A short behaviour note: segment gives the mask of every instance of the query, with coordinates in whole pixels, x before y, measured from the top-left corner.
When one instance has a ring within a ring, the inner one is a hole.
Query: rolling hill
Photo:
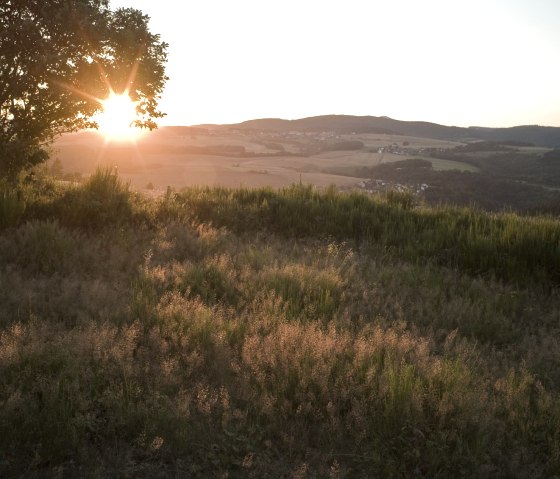
[[[468,128],[442,125],[423,121],[400,121],[388,117],[337,115],[325,115],[293,120],[287,120],[270,118],[250,120],[241,123],[221,126],[229,128],[247,130],[290,131],[315,132],[322,131],[331,131],[341,134],[354,133],[368,133],[391,134],[456,141],[473,140],[500,141],[519,141],[534,144],[538,146],[556,147],[560,146],[560,127],[553,127],[534,125],[517,126],[508,128],[490,128],[474,126]]]

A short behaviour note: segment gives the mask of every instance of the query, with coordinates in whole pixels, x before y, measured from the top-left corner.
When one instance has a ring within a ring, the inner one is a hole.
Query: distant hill
[[[473,136],[484,140],[499,141],[519,141],[532,143],[539,146],[560,147],[560,128],[534,125],[527,125],[525,126],[519,126],[508,128],[493,128],[471,127],[468,130]]]
[[[293,131],[312,132],[333,131],[339,133],[368,133],[391,134],[399,134],[378,121],[381,119],[374,117],[364,117],[341,115],[327,115],[293,120],[271,119],[263,119],[251,120],[238,124],[229,126],[236,128],[276,131]]]
[[[446,140],[463,141],[467,140],[508,141],[531,143],[539,146],[560,147],[560,127],[550,127],[534,125],[518,126],[509,128],[461,127],[440,125],[434,123],[418,121],[401,121],[386,117],[338,115],[326,115],[293,120],[273,119],[275,118],[250,120],[241,123],[221,126],[234,129],[253,130],[315,132],[324,131],[332,131],[340,134],[357,133],[368,133],[393,134]]]

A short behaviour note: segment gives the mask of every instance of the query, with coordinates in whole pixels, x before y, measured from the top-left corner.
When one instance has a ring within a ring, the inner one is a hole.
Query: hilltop
[[[446,126],[434,123],[419,121],[401,121],[386,117],[364,116],[334,115],[326,115],[293,120],[273,119],[257,119],[229,125],[222,125],[227,128],[278,131],[292,131],[311,132],[328,131],[340,134],[355,133],[374,133],[400,135],[462,142],[475,140],[498,141],[512,141],[530,143],[538,146],[555,147],[560,147],[560,127],[552,127],[533,125],[518,126],[507,128],[464,127]]]

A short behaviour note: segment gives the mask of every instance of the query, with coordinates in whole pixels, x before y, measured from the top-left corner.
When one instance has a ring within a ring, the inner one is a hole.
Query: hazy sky
[[[383,115],[402,120],[425,120],[449,125],[511,126],[521,124],[560,125],[560,0],[192,0],[111,0],[111,7],[132,6],[151,16],[150,28],[169,44],[168,81],[160,106],[168,115],[162,124],[186,125],[204,123],[230,123],[256,118],[273,117],[291,119],[324,114]]]

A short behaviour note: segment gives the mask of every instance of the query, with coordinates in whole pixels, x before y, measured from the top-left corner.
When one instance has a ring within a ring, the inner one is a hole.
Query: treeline
[[[429,153],[433,158],[437,158],[468,163],[480,169],[482,174],[509,180],[532,182],[554,187],[560,187],[560,150],[556,149],[539,156],[521,151],[508,149],[474,150],[481,152],[490,152],[490,155],[467,155],[472,151],[462,149],[466,147],[459,147],[450,150]]]
[[[551,212],[553,204],[560,204],[560,191],[548,190],[538,186],[482,173],[464,172],[456,170],[436,171],[431,168],[431,162],[423,159],[412,159],[382,164],[375,167],[357,169],[355,175],[409,186],[413,188],[421,184],[429,184],[428,188],[423,191],[421,198],[429,205],[448,204],[463,207],[473,206],[489,211],[497,211],[512,210],[520,212]]]

